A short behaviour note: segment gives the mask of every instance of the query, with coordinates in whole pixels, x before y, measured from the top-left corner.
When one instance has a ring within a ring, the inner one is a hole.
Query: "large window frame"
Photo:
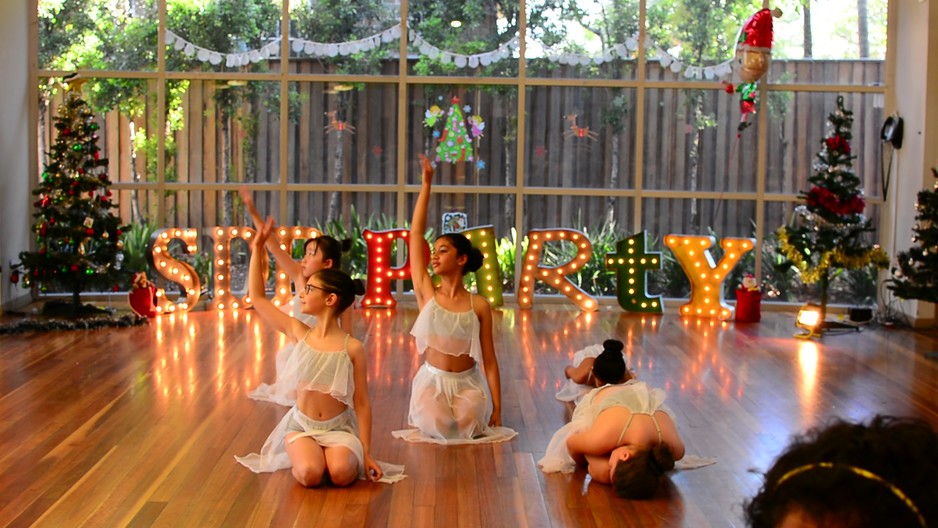
[[[397,87],[397,137],[393,182],[380,184],[302,183],[292,181],[288,161],[288,120],[280,120],[279,179],[275,182],[251,184],[251,191],[273,192],[280,204],[270,204],[280,224],[288,225],[296,221],[290,215],[290,196],[305,192],[391,193],[397,203],[393,215],[400,227],[409,224],[409,206],[420,189],[414,178],[415,146],[407,144],[410,109],[408,95],[413,87],[421,85],[484,86],[508,86],[516,89],[517,109],[517,134],[514,157],[516,175],[513,186],[479,186],[468,189],[464,186],[443,183],[433,187],[436,193],[510,196],[516,207],[513,227],[519,234],[527,232],[525,204],[529,197],[577,196],[623,199],[630,203],[631,217],[629,224],[637,232],[645,228],[644,206],[650,200],[723,200],[752,202],[755,209],[754,233],[758,247],[778,226],[765,224],[767,208],[790,206],[799,200],[798,192],[770,192],[767,188],[767,159],[768,97],[772,92],[858,94],[888,99],[890,88],[888,82],[873,85],[851,84],[813,84],[764,81],[752,129],[755,134],[755,189],[743,191],[698,191],[665,189],[650,185],[645,169],[644,148],[646,120],[639,116],[635,125],[630,185],[625,188],[564,188],[530,185],[524,173],[528,156],[526,138],[530,116],[526,111],[528,90],[544,87],[564,87],[593,89],[622,88],[635,91],[635,115],[644,116],[649,93],[654,90],[700,89],[713,91],[715,82],[706,80],[679,81],[650,79],[646,72],[649,58],[644,47],[638,46],[635,76],[627,79],[549,78],[528,75],[525,57],[525,38],[520,38],[517,76],[492,77],[415,75],[405,62],[410,42],[402,37],[399,42],[399,56],[403,58],[396,75],[340,75],[291,72],[291,54],[284,54],[278,71],[268,73],[214,72],[179,72],[166,70],[166,4],[157,0],[159,12],[156,70],[139,72],[96,70],[79,72],[88,77],[138,79],[155,85],[157,115],[165,115],[168,82],[179,80],[252,82],[263,81],[276,85],[280,92],[280,115],[289,115],[288,87],[293,83],[359,83]],[[166,147],[165,136],[157,133],[156,182],[117,182],[112,186],[116,193],[138,192],[158,197],[168,193],[219,192],[237,192],[238,183],[186,183],[167,181],[164,151]],[[156,199],[155,222],[158,227],[169,227],[166,201]],[[35,77],[40,83],[70,73],[35,68]],[[880,219],[876,237],[884,247],[890,247],[885,220]],[[520,34],[527,33],[526,0],[520,0]],[[407,30],[408,6],[406,0],[400,3],[400,22],[403,33]],[[882,196],[868,196],[869,206],[885,210]],[[766,265],[757,253],[753,272],[760,278]],[[639,16],[642,39],[645,34],[645,4],[642,0]],[[282,19],[288,21],[290,14],[288,0],[283,0]],[[280,45],[289,50],[289,35],[284,34]],[[887,48],[886,71],[894,58]],[[520,276],[519,261],[515,269],[515,287]],[[614,304],[614,297],[603,297],[603,303]],[[521,254],[521,241],[519,237],[515,254]],[[398,284],[398,293],[404,293],[404,284]],[[654,233],[662,238],[667,233]]]

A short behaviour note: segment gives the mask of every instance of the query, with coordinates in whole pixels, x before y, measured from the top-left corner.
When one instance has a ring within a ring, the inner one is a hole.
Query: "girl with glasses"
[[[340,241],[328,235],[322,235],[304,241],[304,257],[299,261],[294,260],[291,254],[284,250],[276,240],[268,239],[266,247],[274,257],[280,269],[292,279],[295,296],[290,305],[284,305],[285,309],[292,312],[293,316],[312,326],[317,322],[314,317],[300,311],[300,292],[312,275],[322,269],[340,269],[342,253],[347,252],[351,247],[351,241],[347,239]],[[282,372],[297,343],[290,341],[276,355],[276,377],[274,382],[270,384],[262,383],[247,395],[251,398],[260,401],[267,401],[290,407],[295,403],[295,389],[282,381]],[[256,230],[260,229],[264,223],[254,204],[251,194],[246,187],[242,187],[239,192],[242,200],[253,221]],[[345,312],[340,324],[344,328],[351,329],[350,312]]]
[[[292,474],[302,486],[313,487],[328,482],[338,486],[346,486],[361,478],[393,483],[403,477],[403,467],[376,462],[370,454],[371,430],[371,409],[368,395],[366,356],[362,343],[342,329],[338,323],[340,316],[364,290],[363,284],[340,270],[324,269],[317,271],[308,279],[300,293],[300,311],[315,317],[315,324],[311,326],[282,312],[266,298],[264,271],[266,267],[265,245],[273,228],[273,219],[269,218],[258,231],[254,240],[249,273],[249,289],[256,311],[262,320],[298,342],[282,372],[282,382],[294,388],[296,401],[267,439],[260,453],[235,458],[254,472],[269,472],[292,467]]]

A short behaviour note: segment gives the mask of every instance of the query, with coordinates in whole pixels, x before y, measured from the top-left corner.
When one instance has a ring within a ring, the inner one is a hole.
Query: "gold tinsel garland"
[[[883,269],[889,265],[889,257],[879,246],[873,246],[859,255],[848,255],[838,248],[821,254],[817,265],[812,267],[804,258],[802,254],[789,242],[788,231],[784,226],[777,231],[782,253],[801,270],[801,281],[806,284],[812,284],[820,280],[821,276],[831,268],[840,269],[858,269],[874,263],[878,268]]]

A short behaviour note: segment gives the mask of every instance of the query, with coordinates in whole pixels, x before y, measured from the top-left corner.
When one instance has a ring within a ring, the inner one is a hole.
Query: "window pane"
[[[396,184],[397,104],[397,85],[391,84],[290,83],[290,113],[288,165],[289,181],[293,183],[334,184]],[[272,136],[266,140],[270,149],[279,148],[277,139],[279,130],[271,130]]]
[[[480,86],[416,85],[411,88],[409,134],[411,148],[427,154],[436,164],[438,176],[433,180],[435,184],[460,185],[513,186],[516,178],[517,94],[516,88],[505,86]],[[411,170],[407,174],[408,182],[420,184],[419,166],[414,156]]]
[[[778,293],[773,300],[801,303],[820,300],[820,293],[817,284],[805,284],[800,280],[798,271],[783,265],[788,259],[780,254],[778,238],[775,234],[780,226],[789,224],[793,220],[795,207],[801,202],[768,202],[765,208],[765,238],[763,250],[764,255],[762,276],[764,281]],[[853,306],[867,306],[875,303],[877,298],[878,271],[874,266],[865,269],[849,270],[834,275],[829,288],[829,303]],[[867,218],[871,219],[873,228],[879,226],[881,207],[868,204],[864,212]],[[862,239],[869,244],[880,243],[884,234],[878,231],[862,234]]]
[[[635,58],[637,54],[639,4],[637,0],[581,0],[573,5],[558,5],[540,0],[527,3],[529,10],[527,19],[529,34],[526,43],[525,57],[528,76],[535,77],[631,80],[635,78]]]
[[[646,91],[646,108],[647,120],[645,124],[644,187],[651,189],[726,192],[754,192],[756,188],[757,140],[759,132],[758,120],[754,114],[748,117],[748,127],[739,132],[741,114],[737,98],[718,90],[684,89],[661,89]]]
[[[141,0],[133,2],[100,2],[92,0],[65,2],[53,0],[38,0],[38,31],[39,69],[62,70],[93,69],[127,71],[153,71],[156,67],[157,36],[158,28],[157,6],[154,0]]]
[[[686,199],[650,199],[644,199],[642,213],[643,227],[652,237],[660,239],[669,234],[711,236],[719,239],[726,237],[752,237],[754,232],[755,215],[756,205],[755,201],[734,200],[709,200],[692,198]]]
[[[528,89],[526,118],[528,122],[525,180],[526,185],[571,188],[618,189],[634,188],[634,168],[635,128],[634,109],[636,90],[623,88],[537,87]]]
[[[681,81],[693,80],[706,81],[722,78],[732,82],[731,68],[736,52],[736,41],[740,31],[747,19],[762,8],[762,0],[742,0],[731,2],[669,2],[652,0],[647,2],[646,25],[647,39],[646,44],[647,76],[648,80]]]
[[[519,29],[519,3],[514,0],[497,3],[471,0],[455,3],[443,3],[430,0],[416,0],[409,3],[409,27],[412,31],[408,48],[408,54],[418,59],[411,62],[410,73],[416,75],[514,77],[518,71],[517,47],[518,43],[516,35]]]
[[[399,51],[400,25],[399,4],[372,0],[351,2],[334,0],[321,0],[314,2],[290,2],[290,59],[298,63],[296,71],[304,73],[396,75]]]
[[[887,13],[887,0],[811,0],[784,12],[781,18],[775,20],[774,29],[773,59],[813,59],[820,60],[871,59],[879,61],[885,60]]]
[[[828,116],[836,110],[836,98],[843,94],[845,109],[853,112],[852,138],[850,142],[853,172],[863,180],[863,192],[868,197],[882,197],[882,162],[883,148],[879,134],[885,115],[880,94],[848,94],[813,92],[768,92],[767,161],[766,192],[792,194],[807,190],[809,186],[807,179],[813,175],[818,154],[829,130]]]
[[[83,100],[87,102],[95,116],[97,143],[102,158],[108,159],[107,175],[113,183],[156,182],[156,138],[151,131],[160,123],[156,111],[156,93],[153,81],[134,79],[115,79],[89,78],[81,87]],[[38,152],[47,153],[55,141],[58,133],[54,123],[65,95],[64,87],[56,82],[40,80],[39,131]],[[38,167],[43,167],[47,161],[46,155],[41,154]]]
[[[616,295],[615,273],[605,269],[605,255],[616,252],[617,243],[633,234],[633,200],[626,198],[567,196],[525,196],[525,234],[532,229],[572,229],[584,233],[592,244],[592,256],[585,266],[569,278],[590,295]],[[577,253],[577,248],[571,242],[554,242],[543,250],[541,264],[548,267],[562,265],[572,260]],[[556,290],[539,281],[534,285],[537,293],[557,294]]]
[[[430,200],[427,219],[427,228],[430,233],[427,241],[431,242],[443,232],[444,215],[465,214],[467,229],[491,225],[497,242],[499,266],[503,285],[503,293],[510,293],[514,291],[514,251],[515,247],[514,218],[514,195],[433,192]],[[413,210],[417,195],[410,196],[407,208],[408,213]],[[404,225],[409,226],[411,220],[408,216]],[[473,280],[467,277],[468,284],[472,286]]]
[[[167,150],[166,181],[196,183],[279,182],[280,166],[279,133],[280,93],[278,83],[257,81],[173,80],[167,82],[167,128],[175,133],[167,138]]]
[[[192,71],[273,72],[280,70],[279,62],[281,42],[280,26],[281,4],[278,0],[243,0],[239,2],[193,2],[186,0],[167,0],[166,36],[166,66],[168,71]]]
[[[394,229],[398,227],[397,219],[396,194],[390,193],[341,191],[313,192],[296,191],[287,193],[287,220],[297,225],[315,227],[328,234],[341,235],[336,238],[360,238],[360,232],[351,232],[355,228],[378,230]]]

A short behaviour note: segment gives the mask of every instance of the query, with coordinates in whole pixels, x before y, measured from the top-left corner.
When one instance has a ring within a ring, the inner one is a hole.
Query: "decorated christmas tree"
[[[118,255],[122,245],[120,219],[110,212],[115,206],[108,188],[111,183],[105,171],[107,160],[100,157],[98,128],[88,104],[81,98],[79,81],[71,83],[53,121],[57,134],[39,183],[32,193],[39,198],[33,203],[36,210],[34,214],[37,251],[20,253],[20,262],[15,278],[22,271],[22,286],[46,292],[50,290],[71,292],[72,296],[71,310],[73,316],[81,313],[80,293],[89,290],[117,289],[121,274]]]
[[[815,173],[809,179],[810,189],[801,193],[804,203],[796,208],[791,225],[781,227],[778,231],[781,251],[793,265],[800,270],[801,280],[807,284],[819,283],[821,312],[825,314],[828,298],[828,289],[833,273],[838,270],[864,268],[872,264],[884,269],[889,263],[888,255],[878,246],[869,244],[863,235],[872,231],[871,221],[863,215],[865,206],[860,179],[853,173],[850,143],[853,114],[843,107],[843,96],[838,96],[837,109],[828,116],[829,132],[821,142],[822,146],[814,166]]]
[[[898,267],[892,270],[892,281],[887,287],[900,298],[921,300],[938,304],[938,168],[933,168],[932,173],[936,180],[933,189],[919,191],[916,206],[916,223],[913,230],[912,242],[917,245],[912,247],[907,251],[900,252],[897,257]]]

